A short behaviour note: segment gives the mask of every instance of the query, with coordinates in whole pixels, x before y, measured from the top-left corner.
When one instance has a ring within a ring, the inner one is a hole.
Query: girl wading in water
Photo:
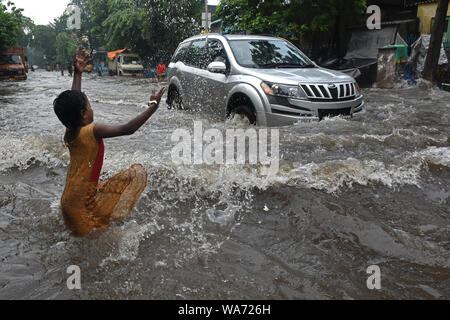
[[[87,97],[81,90],[82,73],[89,60],[89,55],[83,51],[80,55],[77,49],[74,65],[74,76],[72,89],[61,93],[53,102],[55,114],[67,129],[64,140],[70,152],[70,165],[68,171],[65,188],[61,202],[62,213],[67,226],[76,237],[83,237],[95,229],[103,229],[108,227],[111,221],[121,220],[129,215],[147,184],[147,174],[144,168],[139,164],[134,165],[104,182],[99,182],[104,156],[104,139],[134,134],[156,111],[165,92],[166,88],[162,88],[157,94],[154,89],[147,109],[134,119],[123,125],[111,126],[94,123],[94,113]]]

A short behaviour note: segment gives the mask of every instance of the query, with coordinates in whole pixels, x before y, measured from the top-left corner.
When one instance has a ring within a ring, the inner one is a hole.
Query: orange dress
[[[95,124],[91,124],[82,128],[77,138],[73,141],[66,144],[70,151],[70,165],[68,171],[65,188],[61,202],[62,213],[67,226],[77,238],[86,235],[95,229],[103,229],[109,226],[111,220],[115,221],[128,217],[147,184],[147,173],[141,165],[134,165],[129,169],[114,176],[105,182],[98,182],[103,164],[104,150],[103,140],[99,143],[95,137],[93,131]]]

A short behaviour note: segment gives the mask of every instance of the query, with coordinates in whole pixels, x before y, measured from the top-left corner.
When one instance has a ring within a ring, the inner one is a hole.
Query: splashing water
[[[70,79],[43,72],[32,73],[26,83],[0,83],[0,252],[2,259],[0,282],[0,298],[80,298],[221,299],[406,298],[441,299],[450,297],[445,279],[450,275],[449,244],[450,149],[449,136],[450,105],[447,93],[422,84],[412,88],[403,83],[393,90],[365,89],[367,113],[351,119],[337,117],[318,122],[301,121],[292,126],[280,128],[280,168],[277,174],[263,176],[260,165],[175,165],[171,159],[171,133],[180,128],[192,131],[194,121],[201,121],[204,129],[250,128],[248,124],[238,119],[226,121],[205,113],[168,110],[163,105],[149,122],[133,136],[107,140],[102,179],[106,179],[136,163],[141,163],[148,172],[148,185],[129,219],[80,239],[73,239],[67,231],[58,205],[64,188],[69,154],[63,143],[64,129],[53,113],[51,102],[57,94],[70,86]],[[146,79],[124,79],[91,75],[86,77],[84,86],[95,113],[95,121],[107,124],[122,124],[141,112],[152,89],[157,85]],[[374,263],[381,267],[384,289],[376,294],[366,289],[366,268]],[[83,277],[83,291],[74,293],[65,287],[68,265],[80,265]]]

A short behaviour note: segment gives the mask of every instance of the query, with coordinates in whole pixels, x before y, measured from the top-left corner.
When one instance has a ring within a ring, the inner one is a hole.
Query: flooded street
[[[450,93],[421,85],[390,90],[363,89],[367,112],[352,119],[333,118],[320,122],[302,122],[280,129],[280,169],[277,175],[261,176],[256,166],[177,165],[172,162],[171,152],[176,143],[170,140],[175,129],[193,131],[194,121],[201,121],[204,129],[215,128],[221,131],[243,125],[196,112],[168,110],[164,101],[156,114],[133,136],[107,140],[102,179],[106,179],[136,163],[141,163],[148,172],[148,185],[130,217],[106,230],[96,231],[82,239],[74,239],[66,229],[60,210],[60,200],[65,184],[69,155],[63,144],[64,128],[54,114],[52,102],[60,92],[71,88],[71,77],[40,71],[31,74],[26,82],[0,82],[0,299],[337,299],[450,299]],[[97,122],[105,124],[123,124],[144,110],[152,89],[160,87],[148,79],[127,79],[93,75],[84,75],[83,88],[90,100]],[[77,265],[81,268],[82,290],[67,290],[67,267]],[[381,290],[367,289],[367,267],[377,264],[381,271]]]

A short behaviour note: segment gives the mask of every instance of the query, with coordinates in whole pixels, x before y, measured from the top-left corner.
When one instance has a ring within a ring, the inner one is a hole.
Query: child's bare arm
[[[159,104],[166,90],[165,86],[157,93],[153,90],[150,100],[154,100],[158,103],[150,105],[148,109],[138,116],[126,124],[122,125],[115,126],[111,126],[96,124],[94,128],[94,136],[99,140],[105,138],[111,138],[120,136],[131,135],[135,133],[157,110],[159,108]]]
[[[89,54],[86,53],[84,49],[81,54],[80,56],[79,51],[77,48],[76,53],[76,57],[74,63],[74,77],[72,86],[72,90],[79,91],[81,91],[81,86],[82,74],[85,68],[89,62]]]

